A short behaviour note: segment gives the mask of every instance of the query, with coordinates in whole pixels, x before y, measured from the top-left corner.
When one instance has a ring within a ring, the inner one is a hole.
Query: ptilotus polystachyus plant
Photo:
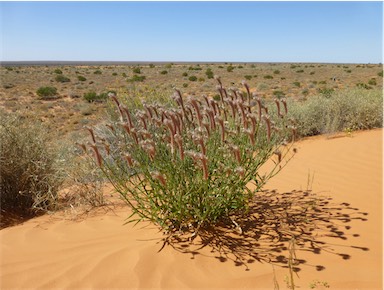
[[[295,131],[294,122],[287,117],[288,113],[286,101],[276,99],[269,103],[274,106],[268,109],[267,101],[261,98],[243,81],[243,89],[231,88],[226,90],[220,78],[216,76],[218,97],[202,96],[184,96],[181,91],[176,89],[172,97],[175,103],[173,107],[143,102],[143,109],[132,111],[128,102],[123,104],[115,94],[110,94],[110,102],[115,106],[118,117],[107,122],[104,127],[94,129],[88,128],[92,143],[86,145],[81,145],[84,151],[93,153],[97,165],[131,207],[139,219],[148,219],[169,230],[184,228],[199,228],[205,224],[213,224],[231,214],[245,211],[247,204],[268,179],[278,173],[291,156],[289,143],[293,138]],[[260,173],[260,167],[270,159],[275,165],[266,173]],[[85,149],[90,146],[91,152]]]

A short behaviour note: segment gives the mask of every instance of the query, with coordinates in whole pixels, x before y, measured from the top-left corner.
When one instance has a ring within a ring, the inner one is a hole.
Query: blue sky
[[[1,61],[42,60],[93,61],[168,61],[279,62],[382,63],[383,2],[1,2]]]

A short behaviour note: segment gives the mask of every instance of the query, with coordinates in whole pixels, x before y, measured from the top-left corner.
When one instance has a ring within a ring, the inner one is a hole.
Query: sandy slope
[[[287,288],[284,279],[290,272],[284,267],[288,253],[287,247],[290,237],[294,237],[298,264],[294,265],[300,270],[295,278],[295,284],[306,290],[314,280],[327,282],[334,289],[342,288],[349,289],[382,289],[382,172],[382,129],[354,134],[350,137],[328,138],[321,136],[297,143],[298,153],[285,169],[268,184],[268,191],[260,195],[259,200],[264,202],[262,214],[256,214],[247,221],[242,221],[245,234],[242,239],[234,232],[225,231],[208,246],[201,248],[197,238],[191,247],[184,243],[175,244],[176,249],[167,245],[160,252],[162,235],[152,225],[142,224],[135,227],[122,224],[127,214],[126,209],[118,208],[105,214],[99,213],[76,221],[65,219],[59,215],[39,217],[17,226],[0,231],[1,245],[0,277],[1,289],[22,288],[119,288],[123,289],[166,288],[224,288],[228,289],[253,288],[274,289],[273,268],[270,262],[274,263],[275,274],[281,289]],[[278,216],[286,218],[286,223],[277,224]],[[207,234],[203,239],[213,238]],[[306,193],[309,186],[313,191]]]

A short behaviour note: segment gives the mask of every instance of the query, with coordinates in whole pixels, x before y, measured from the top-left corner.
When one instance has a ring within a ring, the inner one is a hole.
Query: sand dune
[[[328,283],[332,289],[382,289],[382,204],[382,129],[356,133],[351,137],[328,138],[321,136],[297,142],[298,153],[283,171],[268,183],[266,191],[257,196],[258,203],[252,208],[249,220],[240,221],[245,235],[239,236],[234,230],[219,228],[215,236],[205,232],[190,245],[184,241],[163,247],[162,236],[155,227],[147,223],[136,225],[122,225],[128,213],[126,208],[118,207],[105,213],[101,209],[86,218],[74,220],[59,213],[36,218],[17,226],[0,230],[1,248],[0,277],[1,289],[16,289],[25,288],[42,289],[52,288],[80,289],[105,288],[138,289],[154,288],[159,289],[177,288],[222,289],[273,289],[275,276],[281,290],[286,288],[285,277],[289,275],[287,264],[289,241],[294,241],[298,274],[294,276],[295,284],[302,289],[308,289],[315,280]],[[209,244],[202,248],[203,241]]]

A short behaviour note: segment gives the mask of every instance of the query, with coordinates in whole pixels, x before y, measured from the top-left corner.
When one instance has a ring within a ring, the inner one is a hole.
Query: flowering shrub
[[[287,116],[288,111],[285,100],[275,100],[276,116],[270,116],[261,99],[251,93],[247,84],[243,82],[244,90],[224,88],[220,79],[216,77],[218,83],[219,101],[203,95],[201,99],[194,97],[185,98],[178,89],[172,97],[177,105],[171,108],[156,104],[151,105],[145,104],[142,110],[132,112],[113,95],[109,95],[115,106],[120,120],[107,123],[104,131],[88,128],[93,142],[87,145],[81,145],[85,151],[94,155],[96,163],[117,191],[132,209],[131,221],[150,220],[168,231],[193,229],[197,232],[200,227],[226,220],[239,213],[246,214],[249,203],[256,192],[286,164],[290,150],[288,144],[296,130],[292,122]],[[274,164],[267,174],[259,174],[259,168],[271,158]]]

